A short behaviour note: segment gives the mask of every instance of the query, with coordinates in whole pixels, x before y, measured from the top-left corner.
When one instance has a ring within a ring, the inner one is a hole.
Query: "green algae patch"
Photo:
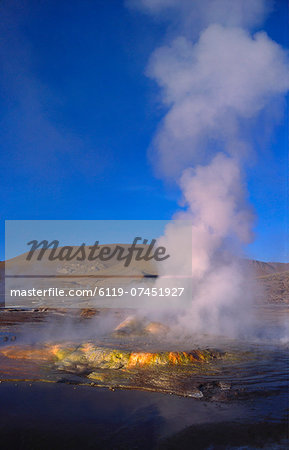
[[[4,356],[12,359],[35,360],[47,361],[48,362],[54,361],[57,367],[61,368],[78,365],[85,366],[90,370],[99,368],[108,369],[122,369],[145,368],[151,368],[161,366],[189,367],[200,366],[219,360],[228,361],[240,361],[252,358],[253,355],[247,352],[233,353],[223,352],[213,349],[206,349],[202,350],[198,349],[190,351],[163,351],[159,352],[133,351],[98,346],[90,342],[87,342],[80,345],[64,344],[47,345],[35,347],[21,346],[5,347],[1,352]]]
[[[140,351],[134,352],[126,350],[115,349],[97,346],[91,343],[84,343],[78,347],[73,351],[70,350],[65,353],[65,347],[59,348],[56,353],[58,356],[60,364],[59,367],[66,367],[78,365],[85,366],[89,369],[123,369],[128,370],[136,368],[151,368],[161,366],[191,366],[203,364],[217,359],[221,359],[226,355],[212,349],[200,350],[195,350],[188,352],[179,352],[181,351],[171,352],[166,351],[158,352],[146,352]]]
[[[75,346],[59,345],[53,345],[50,349],[56,360],[57,361],[62,361],[75,351]]]
[[[130,356],[129,352],[112,349],[108,349],[99,347],[95,347],[92,345],[86,345],[81,348],[85,356],[87,362],[89,366],[114,369],[118,369],[124,367],[128,365],[129,358]]]
[[[47,344],[40,346],[23,346],[19,345],[6,347],[1,350],[5,361],[13,366],[17,363],[21,369],[21,379],[30,379],[30,372],[24,375],[23,368],[30,366],[34,373],[39,372],[39,379],[43,378],[43,370],[57,382],[60,374],[64,374],[63,382],[67,382],[68,377],[74,377],[77,383],[110,388],[139,389],[170,393],[198,398],[202,398],[203,394],[208,397],[208,393],[203,388],[199,389],[201,379],[206,379],[206,377],[228,374],[228,369],[237,362],[242,362],[252,358],[252,354],[245,352],[223,352],[210,348],[187,351],[161,351],[157,352],[143,351],[132,351],[127,349],[111,348],[96,344],[92,342],[84,342],[79,345],[69,342],[58,344]]]

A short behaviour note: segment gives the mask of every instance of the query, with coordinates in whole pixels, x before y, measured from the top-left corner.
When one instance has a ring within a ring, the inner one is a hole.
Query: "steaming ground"
[[[49,340],[52,336],[62,340],[68,340],[73,336],[77,339],[93,339],[111,333],[120,322],[130,316],[137,318],[145,326],[151,322],[159,322],[167,326],[170,331],[167,335],[160,336],[162,341],[200,342],[202,336],[208,340],[208,335],[231,338],[254,339],[273,339],[286,341],[288,336],[287,323],[287,314],[279,316],[279,328],[273,327],[273,315],[280,311],[278,305],[289,304],[289,285],[288,264],[276,263],[264,263],[259,261],[241,260],[237,266],[247,276],[247,286],[251,285],[258,294],[252,303],[251,299],[236,305],[238,309],[226,308],[219,314],[219,309],[209,311],[205,308],[211,308],[210,279],[200,287],[206,292],[208,301],[204,298],[201,304],[196,301],[196,311],[191,297],[183,299],[179,298],[168,308],[166,303],[170,301],[167,297],[160,308],[154,296],[150,301],[155,303],[154,307],[150,306],[147,297],[136,298],[130,301],[131,308],[125,308],[122,298],[118,298],[112,306],[109,298],[83,299],[75,298],[67,299],[62,303],[59,298],[40,298],[31,300],[24,297],[15,300],[14,306],[20,305],[24,307],[27,299],[27,308],[54,311],[52,316],[41,330],[42,335],[31,340]],[[100,279],[89,279],[85,281],[87,288],[93,288],[96,284],[100,287],[111,287],[111,280],[107,278],[101,278],[101,275],[108,276],[119,272],[120,268],[117,261],[111,261],[104,267],[99,267],[97,271],[89,262],[82,263],[82,273],[93,274],[99,274]],[[130,268],[130,272],[140,276],[157,275],[157,268],[149,261],[136,263]],[[176,280],[148,278],[138,280],[139,286],[144,279],[147,287],[175,284]],[[73,274],[76,269],[72,263],[63,261],[59,265],[58,272]],[[267,312],[272,311],[271,324],[267,321],[266,325],[258,320],[260,309],[269,317]],[[19,273],[23,272],[25,264],[24,255],[14,259],[14,264],[18,267]],[[220,299],[223,304],[233,304],[230,292],[225,294],[224,299]],[[232,280],[232,289],[234,289],[235,266],[228,273]],[[125,279],[120,281],[123,287],[129,287],[131,279]],[[67,280],[67,285],[74,287],[80,280]],[[82,317],[87,316],[91,319],[79,321],[80,310],[84,311]],[[54,285],[58,280],[49,279],[47,287]],[[212,268],[213,277],[218,272],[219,268]],[[177,279],[183,287],[186,279]],[[203,307],[203,316],[200,315],[200,307]],[[112,281],[119,286],[119,279]],[[276,309],[270,309],[270,305],[276,305]],[[83,280],[79,286],[83,286]]]

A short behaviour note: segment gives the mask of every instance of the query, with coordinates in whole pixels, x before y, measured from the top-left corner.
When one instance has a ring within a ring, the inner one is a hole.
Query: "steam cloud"
[[[141,9],[159,19],[169,21],[167,44],[156,49],[150,57],[146,74],[160,85],[160,100],[167,111],[155,134],[150,151],[151,158],[157,170],[162,176],[176,179],[182,190],[187,210],[177,214],[176,218],[192,220],[192,270],[193,292],[188,304],[180,306],[182,310],[175,320],[177,327],[191,331],[213,332],[232,335],[244,330],[244,323],[248,321],[248,309],[253,296],[248,290],[248,281],[239,261],[234,255],[242,244],[250,242],[253,217],[252,210],[246,205],[246,189],[241,177],[248,158],[255,150],[250,138],[250,131],[258,117],[273,106],[282,109],[282,99],[289,88],[287,55],[284,50],[263,31],[253,34],[252,29],[263,21],[270,8],[270,3],[260,0],[154,0],[131,0],[126,3],[131,7]],[[161,245],[167,245],[171,249],[174,242],[174,254],[167,264],[176,261],[175,267],[165,267],[166,273],[180,274],[182,270],[181,253],[186,244],[180,245],[182,232],[177,225],[170,224],[161,240]],[[162,285],[162,279],[156,283]]]

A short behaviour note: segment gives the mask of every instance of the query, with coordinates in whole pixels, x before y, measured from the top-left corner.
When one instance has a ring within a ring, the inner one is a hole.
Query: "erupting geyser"
[[[251,31],[264,20],[269,5],[266,0],[165,0],[161,1],[143,0],[126,0],[129,6],[172,21],[173,25],[165,39],[166,43],[155,50],[150,58],[146,74],[157,83],[160,89],[160,99],[166,111],[153,140],[150,151],[151,159],[159,175],[175,179],[182,191],[185,210],[176,214],[175,218],[192,220],[192,297],[179,302],[175,320],[175,328],[180,333],[187,331],[206,332],[237,336],[252,333],[251,305],[254,300],[254,290],[238,259],[242,252],[242,246],[251,240],[254,215],[247,203],[247,195],[243,173],[253,154],[258,157],[251,134],[261,117],[269,117],[272,124],[276,110],[282,108],[282,100],[289,88],[288,71],[288,60],[285,51],[263,31],[255,33]],[[174,251],[171,258],[162,265],[165,272],[180,276],[185,272],[182,262],[182,230],[177,224],[169,224],[159,244],[165,246],[174,243]],[[165,282],[161,279],[157,279],[158,286]]]

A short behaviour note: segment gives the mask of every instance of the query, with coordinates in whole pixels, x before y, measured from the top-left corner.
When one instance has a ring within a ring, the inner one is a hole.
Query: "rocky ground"
[[[264,276],[258,277],[257,280],[261,285],[264,291],[264,298],[267,303],[274,304],[289,304],[289,271],[286,272],[274,273]]]

